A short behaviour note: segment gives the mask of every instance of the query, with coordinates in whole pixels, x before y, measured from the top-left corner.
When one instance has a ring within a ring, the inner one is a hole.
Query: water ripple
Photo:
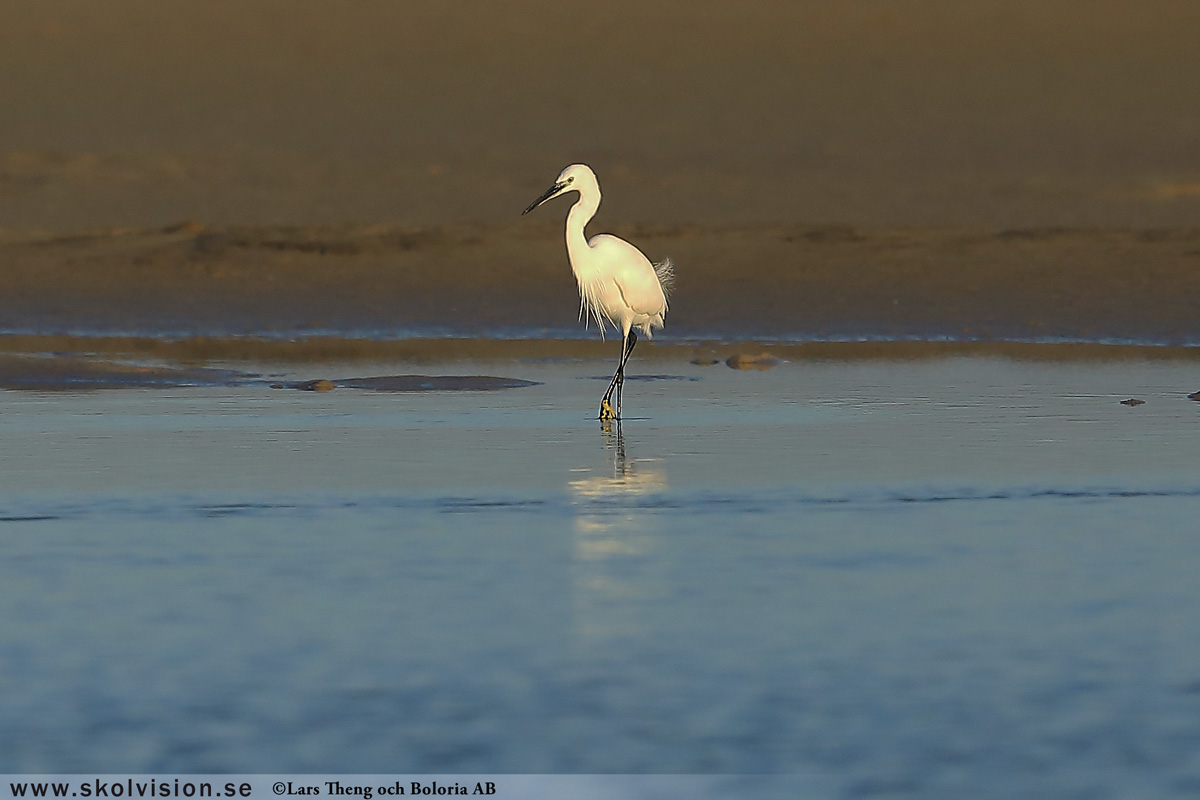
[[[351,496],[333,494],[301,497],[160,497],[151,499],[113,496],[75,497],[28,502],[14,501],[0,509],[0,525],[114,518],[167,519],[189,518],[216,519],[265,517],[290,518],[349,512],[372,515],[393,512],[420,512],[466,514],[605,515],[631,512],[669,514],[751,514],[795,512],[805,510],[875,510],[955,503],[1104,502],[1200,498],[1199,486],[1155,487],[1094,486],[1090,487],[1029,486],[1002,488],[962,487],[898,488],[892,487],[856,488],[850,491],[806,494],[790,489],[733,492],[708,490],[673,491],[662,489],[641,494],[555,493],[544,495],[483,494],[476,496],[383,495]]]

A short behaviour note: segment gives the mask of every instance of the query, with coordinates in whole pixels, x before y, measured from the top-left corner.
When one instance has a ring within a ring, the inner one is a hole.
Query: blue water
[[[996,360],[790,364],[759,374],[681,365],[678,380],[629,382],[621,432],[590,421],[605,363],[447,365],[446,372],[491,371],[542,382],[509,392],[401,395],[343,390],[320,394],[242,387],[63,394],[2,393],[0,480],[0,772],[784,772],[805,774],[825,797],[1188,797],[1200,792],[1200,469],[1195,458],[1200,405],[1187,400],[1187,366],[1139,363],[1034,365]],[[1148,402],[1134,409],[1115,402],[1133,394]]]

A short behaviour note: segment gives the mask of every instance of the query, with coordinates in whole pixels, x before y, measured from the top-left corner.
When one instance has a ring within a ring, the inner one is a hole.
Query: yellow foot
[[[617,415],[606,398],[601,404],[599,419],[602,420],[617,420]]]

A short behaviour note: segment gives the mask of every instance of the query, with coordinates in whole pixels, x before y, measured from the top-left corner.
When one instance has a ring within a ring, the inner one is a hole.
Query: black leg
[[[616,390],[616,418],[619,422],[621,418],[622,401],[624,377],[623,366],[621,369],[620,378],[617,383]]]
[[[599,419],[604,420],[619,419],[618,413],[614,411],[611,405],[612,394],[619,385],[623,378],[623,369],[626,358],[626,349],[628,338],[622,340],[622,350],[621,359],[617,369],[602,399],[600,407]]]
[[[624,368],[637,342],[636,331],[630,330],[628,337],[628,345],[624,350],[622,361],[619,368],[619,372],[620,378],[617,384],[617,397],[616,418],[619,420],[621,416],[624,375]]]

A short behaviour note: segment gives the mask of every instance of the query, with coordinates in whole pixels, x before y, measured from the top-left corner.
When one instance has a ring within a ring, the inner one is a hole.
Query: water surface
[[[1181,363],[1033,363],[965,357],[958,360],[788,363],[763,373],[684,365],[627,384],[625,424],[607,431],[591,419],[609,364],[584,360],[510,364],[508,374],[540,385],[497,392],[384,393],[346,389],[317,394],[248,386],[68,393],[3,392],[0,542],[0,771],[671,772],[802,772],[831,796],[1191,796],[1200,786],[1200,592],[1194,579],[1200,487],[1190,369]],[[444,364],[444,374],[476,374],[477,364]]]

